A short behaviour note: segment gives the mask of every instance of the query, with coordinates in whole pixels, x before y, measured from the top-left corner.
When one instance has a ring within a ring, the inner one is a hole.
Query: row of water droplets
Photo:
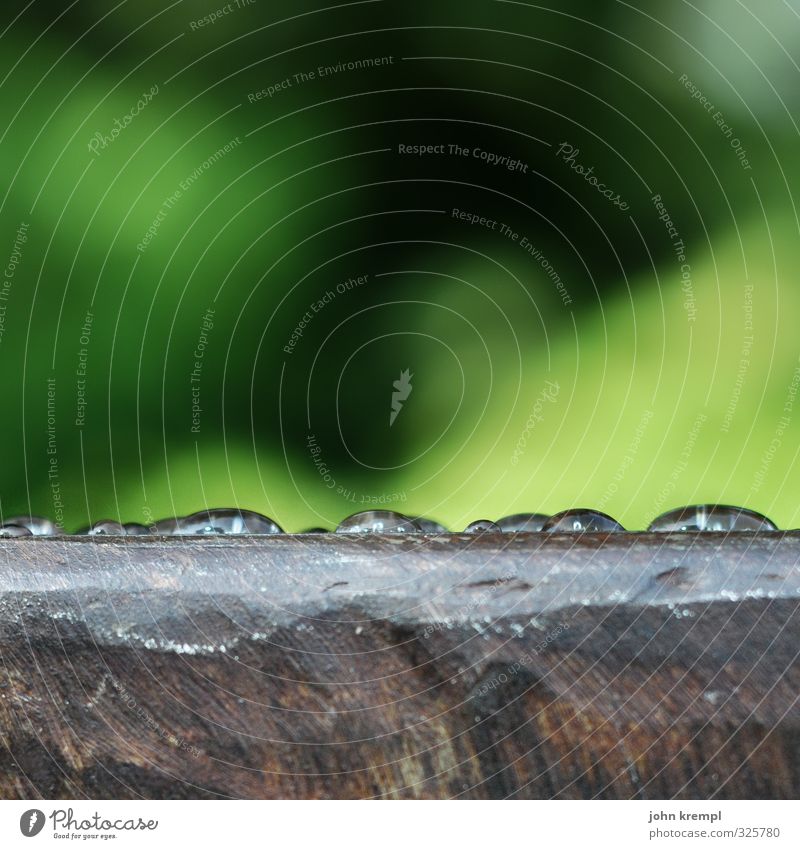
[[[271,519],[256,512],[231,508],[223,508],[197,512],[189,516],[163,519],[150,526],[104,520],[78,531],[78,535],[105,535],[118,536],[141,535],[237,535],[246,534],[267,535],[284,533],[281,527]],[[483,519],[472,522],[463,531],[469,534],[515,532],[588,533],[625,532],[623,526],[607,514],[589,509],[570,509],[550,516],[535,513],[510,515],[495,522]],[[693,505],[669,511],[656,518],[646,530],[653,532],[690,531],[744,532],[777,531],[776,525],[763,515],[747,509],[724,505]],[[443,534],[451,531],[434,520],[421,517],[412,518],[393,511],[376,510],[356,513],[343,520],[335,529],[335,533]],[[18,516],[7,519],[0,527],[0,537],[54,536],[63,534],[62,529],[46,518],[31,516]],[[328,533],[324,528],[311,528],[303,533]]]

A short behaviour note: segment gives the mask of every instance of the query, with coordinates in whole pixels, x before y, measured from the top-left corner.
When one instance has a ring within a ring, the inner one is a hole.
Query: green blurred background
[[[34,3],[5,4],[0,69],[2,104],[0,242],[0,356],[4,383],[0,507],[5,516],[27,510],[60,519],[68,530],[105,517],[140,522],[214,506],[239,506],[267,513],[288,530],[334,525],[346,515],[378,503],[453,526],[519,511],[596,506],[636,529],[667,508],[703,501],[731,502],[765,512],[783,528],[800,525],[795,483],[798,472],[798,234],[800,2],[771,0],[676,2],[363,2],[326,6],[300,2]],[[413,389],[390,426],[393,384],[408,368]],[[480,150],[520,162],[514,170],[480,159]],[[402,151],[413,145],[444,146],[422,156]],[[489,226],[459,220],[453,209],[485,219]]]

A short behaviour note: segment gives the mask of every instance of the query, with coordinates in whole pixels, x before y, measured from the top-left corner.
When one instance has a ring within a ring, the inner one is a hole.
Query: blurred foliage
[[[747,504],[789,527],[800,521],[791,481],[797,475],[798,415],[791,392],[798,365],[797,212],[800,15],[797,2],[523,2],[309,4],[234,1],[216,22],[196,25],[221,7],[216,3],[52,4],[8,4],[0,60],[4,117],[0,146],[2,255],[20,258],[5,290],[0,356],[4,364],[4,461],[0,470],[1,511],[53,514],[55,485],[67,528],[108,516],[134,521],[218,505],[237,505],[266,512],[290,530],[335,522],[368,504],[386,503],[453,524],[521,511],[598,505],[633,529],[681,502],[717,501]],[[564,143],[629,205],[620,210],[557,153]],[[408,367],[414,389],[390,428],[391,383]],[[393,61],[302,80],[294,75],[374,56]],[[398,145],[452,145],[468,155],[401,155]],[[487,164],[471,154],[476,148],[523,162],[525,173]],[[517,237],[454,218],[453,208],[506,224]],[[214,309],[196,382],[190,380],[207,310]],[[547,382],[558,382],[558,394],[529,419]],[[658,194],[680,236],[671,236],[652,200]],[[117,120],[127,126],[94,153],[90,140],[111,134]],[[684,243],[688,277],[676,259],[676,239]],[[156,85],[159,91],[136,115],[136,102]],[[291,355],[283,349],[310,311]],[[336,285],[361,276],[367,280],[341,293]],[[161,219],[146,247],[138,249],[161,210]],[[254,95],[288,79],[271,97]],[[56,380],[49,412],[47,379]]]

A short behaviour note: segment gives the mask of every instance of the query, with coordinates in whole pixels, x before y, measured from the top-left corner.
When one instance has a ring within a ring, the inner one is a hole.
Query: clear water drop
[[[528,514],[524,513],[519,513],[508,516],[501,519],[497,523],[502,530],[506,532],[537,532],[541,531],[548,519],[547,515],[535,513]]]
[[[418,532],[419,528],[413,520],[397,512],[378,510],[376,511],[366,511],[354,514],[343,520],[336,529],[336,533],[411,533]]]
[[[546,521],[542,529],[543,531],[553,533],[593,533],[620,532],[626,530],[618,522],[603,512],[580,508],[563,511],[552,516]]]
[[[59,535],[63,532],[60,527],[46,518],[35,516],[22,515],[8,518],[4,521],[3,525],[12,525],[25,528],[30,531],[32,535],[52,536]]]
[[[156,521],[150,528],[151,533],[158,535],[171,535],[176,534],[181,517],[168,517]]]
[[[652,532],[692,531],[743,532],[776,531],[777,527],[768,518],[757,512],[727,505],[691,505],[666,512],[659,516],[649,525],[648,530]]]
[[[152,534],[151,528],[138,523],[124,523],[124,532],[128,535],[147,535]]]
[[[120,523],[110,520],[102,520],[92,524],[91,526],[77,532],[80,535],[109,535],[120,536],[127,535],[124,526]]]
[[[174,534],[178,535],[259,534],[278,534],[283,533],[282,529],[271,519],[253,511],[243,510],[232,508],[220,508],[195,513],[182,519],[178,520]]]
[[[498,524],[486,519],[480,519],[471,523],[465,528],[464,533],[476,534],[490,532],[500,533],[502,530]]]
[[[26,537],[33,536],[33,534],[28,528],[18,525],[6,524],[1,526],[0,527],[0,538],[7,538]]]

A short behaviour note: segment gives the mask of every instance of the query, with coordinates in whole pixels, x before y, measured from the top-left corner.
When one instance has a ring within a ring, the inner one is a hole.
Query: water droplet
[[[148,535],[152,533],[152,530],[146,526],[138,523],[126,523],[123,525],[126,535]]]
[[[501,519],[497,523],[502,530],[506,532],[538,532],[542,530],[544,525],[548,519],[547,515],[534,513],[531,514],[521,513],[508,516]]]
[[[413,520],[399,513],[388,511],[376,510],[378,511],[366,511],[354,514],[348,517],[340,523],[336,530],[337,533],[413,533],[418,531],[418,527]]]
[[[495,523],[489,520],[481,519],[471,523],[465,528],[464,533],[476,534],[490,532],[502,533],[502,529]]]
[[[776,527],[768,518],[756,512],[737,507],[725,505],[692,505],[664,513],[652,521],[648,529],[652,532],[691,531],[716,531],[720,532],[741,531],[776,531]]]
[[[179,520],[173,533],[177,535],[254,534],[278,534],[283,532],[281,528],[269,518],[258,513],[252,511],[229,508],[222,508],[198,512]]]
[[[61,528],[47,518],[23,515],[19,516],[11,517],[5,520],[4,525],[12,525],[25,528],[30,531],[32,535],[42,535],[46,536],[59,535],[62,533]]]
[[[177,533],[178,524],[182,520],[178,517],[170,517],[158,520],[150,528],[151,533],[158,535],[171,535]]]
[[[18,525],[7,524],[0,526],[0,538],[9,538],[33,536],[32,532],[28,528]]]
[[[414,522],[420,532],[424,533],[435,534],[448,533],[447,528],[433,520],[422,517],[413,517],[412,521]]]
[[[550,517],[541,529],[547,532],[556,533],[615,532],[624,531],[623,527],[611,517],[601,512],[580,508],[560,512]]]
[[[118,536],[127,535],[123,525],[117,522],[110,520],[102,520],[92,524],[89,528],[82,529],[77,532],[80,535],[114,535]]]

